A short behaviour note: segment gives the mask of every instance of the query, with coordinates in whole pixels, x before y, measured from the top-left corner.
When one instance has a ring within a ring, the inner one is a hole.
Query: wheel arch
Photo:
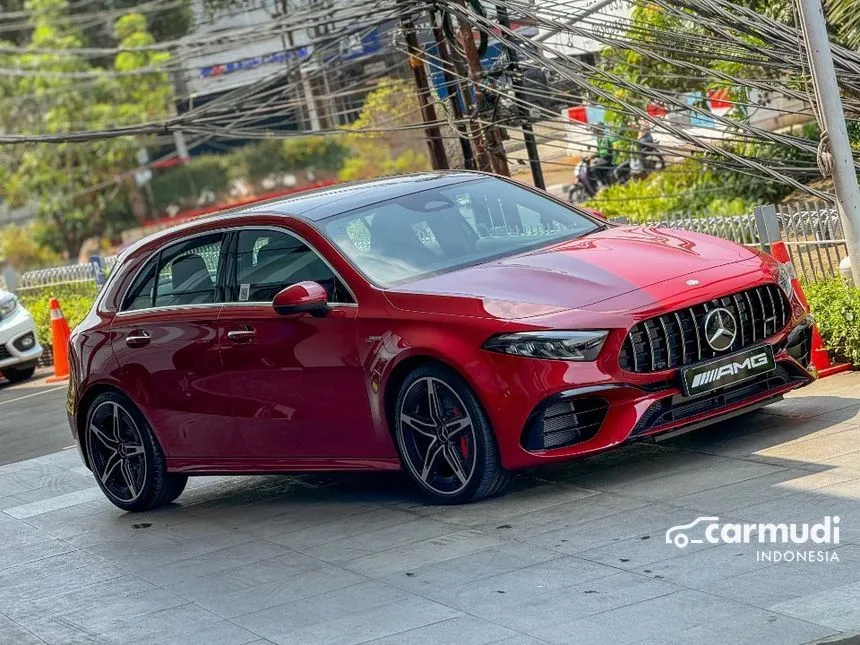
[[[120,387],[113,383],[107,382],[97,382],[86,388],[78,401],[75,418],[77,440],[80,445],[82,456],[86,466],[90,468],[87,446],[86,422],[89,410],[92,404],[99,395],[107,393],[116,393],[128,399],[145,419],[148,424],[152,429],[152,425],[146,415],[128,394]],[[154,430],[153,435],[163,453],[163,448]]]
[[[450,371],[457,375],[469,387],[488,419],[486,406],[479,390],[468,374],[459,369],[456,363],[434,354],[428,353],[415,353],[404,357],[393,366],[384,383],[382,401],[386,424],[393,441],[394,437],[394,416],[396,403],[400,388],[410,373],[419,367],[426,365],[434,365]]]

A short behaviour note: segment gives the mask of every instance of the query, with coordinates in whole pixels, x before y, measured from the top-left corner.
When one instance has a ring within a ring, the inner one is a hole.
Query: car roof
[[[465,171],[448,171],[411,174],[340,184],[304,192],[285,198],[278,198],[237,211],[243,213],[257,212],[299,216],[312,221],[319,221],[348,211],[432,188],[465,182],[489,176],[481,173]]]
[[[257,213],[300,217],[315,222],[358,208],[364,207],[406,195],[437,187],[462,183],[492,176],[486,173],[467,171],[443,171],[410,174],[339,184],[307,191],[288,197],[276,198],[252,205],[224,210],[190,219],[161,231],[152,234],[134,243],[120,253],[120,258],[130,256],[141,247],[162,238],[174,236],[178,231],[193,231],[204,223],[209,224],[215,221],[229,226],[232,219],[244,219],[247,215]]]

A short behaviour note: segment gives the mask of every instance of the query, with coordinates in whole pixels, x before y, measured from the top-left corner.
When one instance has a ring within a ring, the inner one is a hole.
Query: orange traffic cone
[[[814,324],[812,334],[811,360],[820,377],[825,377],[838,373],[848,371],[852,368],[850,363],[832,365],[828,353],[816,324]],[[771,243],[771,253],[774,258],[781,263],[790,265],[792,277],[792,287],[799,301],[808,313],[810,308],[788,253],[785,243],[781,241]]]
[[[59,303],[58,299],[52,298],[49,304],[51,323],[53,359],[54,376],[48,377],[47,382],[57,382],[67,380],[69,376],[68,350],[70,334],[70,330]]]

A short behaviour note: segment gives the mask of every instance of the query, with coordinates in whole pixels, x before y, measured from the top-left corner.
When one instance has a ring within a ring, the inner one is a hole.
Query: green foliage
[[[60,262],[60,256],[50,249],[39,245],[35,242],[33,226],[17,226],[11,225],[0,230],[0,258],[8,261],[10,265],[20,272],[32,269],[55,265]]]
[[[156,174],[151,181],[151,187],[154,198],[154,208],[161,210],[172,204],[184,205],[187,201],[198,198],[205,190],[210,190],[216,193],[225,190],[229,184],[229,158],[217,155],[207,155],[190,159],[187,163]]]
[[[666,215],[686,214],[699,215],[736,215],[750,212],[755,206],[780,200],[790,189],[780,184],[759,179],[745,174],[722,170],[698,160],[687,160],[641,179],[606,188],[584,205],[611,217],[624,216],[633,222],[660,218]]]
[[[376,132],[380,128],[387,128],[412,124],[420,120],[419,106],[414,92],[404,80],[387,78],[381,80],[376,89],[367,96],[359,118],[347,129],[352,132],[345,137],[352,154],[344,163],[340,176],[343,180],[365,179],[389,174],[420,171],[429,169],[423,131],[419,129],[407,129],[391,132]]]
[[[279,140],[268,140],[245,147],[229,156],[234,176],[258,181],[271,174],[275,174],[310,169],[335,172],[339,171],[349,150],[339,141],[332,137],[314,136],[305,136]]]
[[[825,345],[832,353],[837,362],[849,362],[856,365],[860,364],[860,288],[849,286],[842,278],[834,278],[826,281],[814,282],[804,284],[804,290],[817,323]]]
[[[18,291],[19,301],[30,313],[34,320],[40,344],[47,347],[51,347],[51,329],[49,305],[50,298],[58,298],[69,327],[73,329],[87,314],[98,292],[95,282],[79,282],[53,286],[22,289]]]
[[[27,0],[24,7],[30,12],[31,34],[25,53],[0,55],[0,66],[34,71],[29,75],[3,77],[0,81],[0,100],[10,105],[0,112],[0,130],[21,133],[50,133],[89,129],[106,129],[158,119],[167,113],[171,91],[167,73],[159,70],[169,61],[169,54],[157,51],[124,52],[117,55],[112,66],[119,76],[109,75],[84,57],[64,50],[86,46],[83,35],[69,18],[69,3],[65,0]],[[136,153],[146,143],[130,136],[81,143],[39,144],[28,146],[8,146],[0,159],[0,195],[14,204],[35,201],[41,226],[35,231],[39,241],[74,258],[86,238],[100,235],[105,229],[109,202],[116,197],[92,188],[103,183],[113,186],[116,176],[137,166]],[[115,22],[114,31],[119,44],[125,47],[138,47],[152,44],[154,40],[147,30],[145,17],[129,13]],[[125,74],[143,68],[156,70],[149,73]],[[137,191],[133,183],[126,182],[125,191]],[[37,53],[42,49],[54,50],[51,54]],[[79,73],[80,77],[68,76],[70,72]]]
[[[305,136],[281,140],[265,140],[259,143],[248,145],[232,153],[223,155],[206,155],[193,158],[184,165],[157,172],[151,183],[155,209],[161,210],[172,204],[189,207],[206,189],[218,194],[227,189],[232,180],[245,179],[259,181],[272,174],[313,170],[318,173],[333,175],[340,170],[349,151],[341,142],[332,137]]]

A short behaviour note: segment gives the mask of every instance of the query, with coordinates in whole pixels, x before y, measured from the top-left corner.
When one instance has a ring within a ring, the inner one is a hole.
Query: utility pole
[[[463,94],[459,82],[452,73],[453,63],[450,51],[441,26],[438,22],[439,14],[431,9],[430,14],[432,29],[437,46],[439,66],[442,70],[449,102],[456,121],[456,127],[463,156],[465,169],[472,170],[477,168],[474,157],[468,131],[463,119],[463,112],[459,97]]]
[[[425,125],[425,135],[432,167],[437,170],[450,169],[435,109],[431,97],[426,70],[423,61],[420,56],[421,52],[412,19],[409,14],[404,14],[402,21],[409,57],[409,63],[417,90],[417,95]]]
[[[535,187],[545,191],[546,186],[539,157],[537,144],[529,117],[529,111],[525,105],[528,101],[522,90],[520,82],[521,72],[518,55],[515,48],[509,44],[505,45],[511,67],[513,88],[519,114],[528,158]],[[511,32],[507,8],[499,3],[496,7],[498,21],[504,31]],[[503,31],[502,37],[511,38],[510,34]]]
[[[481,126],[485,134],[486,146],[486,151],[479,150],[478,162],[481,170],[491,169],[494,174],[510,177],[510,172],[506,155],[502,141],[502,134],[500,128],[493,124]],[[471,25],[463,18],[458,19],[460,44],[464,52],[476,97],[476,101],[479,108],[485,104],[484,98],[485,92],[481,85],[483,73],[479,55],[475,44]],[[466,6],[465,0],[455,0],[453,4],[457,4],[465,10]],[[489,168],[485,165],[482,152],[485,152],[489,162]]]
[[[826,132],[829,138],[833,161],[832,170],[838,205],[847,244],[854,284],[860,288],[860,195],[854,163],[844,116],[844,112],[834,67],[821,0],[797,0],[800,11],[805,42],[811,69],[823,136]]]

